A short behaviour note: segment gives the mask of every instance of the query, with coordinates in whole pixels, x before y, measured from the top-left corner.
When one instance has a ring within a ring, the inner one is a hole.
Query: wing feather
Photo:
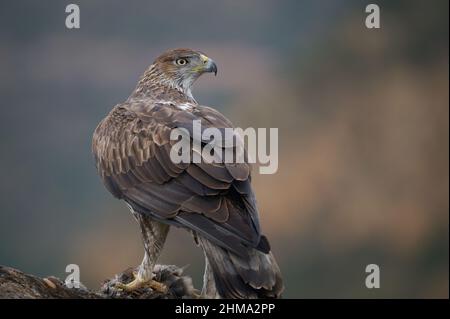
[[[186,128],[193,137],[193,120],[201,120],[202,130],[212,126],[221,129],[232,128],[232,123],[216,110],[206,107],[196,106],[192,112],[177,108],[175,104],[146,102],[140,101],[117,105],[99,125],[94,134],[92,147],[98,171],[106,187],[114,196],[125,200],[138,212],[151,215],[159,220],[194,230],[225,248],[240,254],[245,254],[245,245],[257,248],[261,238],[256,205],[250,183],[250,165],[246,163],[227,164],[221,163],[185,163],[175,164],[170,159],[170,151],[174,141],[170,141],[170,133],[173,128]],[[209,138],[202,135],[200,143],[204,144],[209,142]],[[230,146],[223,139],[219,147]]]

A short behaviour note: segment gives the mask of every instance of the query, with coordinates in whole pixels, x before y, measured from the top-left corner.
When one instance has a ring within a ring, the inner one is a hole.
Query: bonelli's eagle
[[[212,108],[199,105],[192,96],[191,87],[195,80],[204,73],[211,72],[217,73],[217,67],[214,61],[200,52],[188,49],[174,49],[166,52],[157,58],[145,72],[130,97],[123,103],[116,105],[106,117],[100,122],[93,135],[92,149],[99,175],[107,189],[117,198],[125,201],[140,225],[144,242],[145,254],[134,280],[120,288],[131,290],[147,285],[156,289],[164,287],[153,279],[153,269],[163,247],[170,225],[190,230],[197,244],[203,249],[206,261],[202,295],[206,298],[279,298],[283,288],[280,270],[271,252],[267,238],[261,232],[255,198],[251,185],[250,165],[247,161],[231,163],[204,161],[175,163],[170,156],[171,147],[178,141],[170,138],[172,129],[181,128],[192,133],[194,120],[200,121],[202,130],[209,128],[233,128],[232,123],[220,113]]]

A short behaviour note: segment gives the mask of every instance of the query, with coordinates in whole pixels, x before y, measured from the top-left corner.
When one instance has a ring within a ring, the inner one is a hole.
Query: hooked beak
[[[207,61],[206,72],[214,72],[215,77],[217,74],[217,66],[215,62],[211,59],[209,59],[208,63]]]
[[[208,72],[213,73],[216,75],[217,75],[217,66],[214,60],[211,59],[203,55],[201,56],[204,66],[204,72]]]

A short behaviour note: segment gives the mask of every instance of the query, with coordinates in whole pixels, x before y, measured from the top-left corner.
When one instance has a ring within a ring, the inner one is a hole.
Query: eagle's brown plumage
[[[208,127],[221,128],[232,128],[232,123],[216,110],[197,104],[190,91],[190,86],[202,73],[216,71],[215,63],[199,52],[186,49],[179,49],[167,52],[158,58],[144,74],[136,89],[127,101],[114,107],[108,115],[97,127],[94,134],[92,148],[99,174],[108,190],[116,197],[125,201],[140,220],[145,217],[159,225],[173,225],[191,230],[204,250],[207,262],[204,293],[211,297],[217,294],[226,298],[278,297],[283,289],[279,269],[271,253],[267,239],[261,235],[255,198],[250,183],[250,165],[246,163],[173,163],[170,158],[171,146],[177,142],[169,139],[173,128],[185,128],[192,134],[194,120],[200,120],[202,131]],[[155,238],[146,243],[146,256],[141,267],[153,267],[167,233],[165,226],[156,227],[152,233]],[[179,59],[185,59],[189,65],[178,65]]]

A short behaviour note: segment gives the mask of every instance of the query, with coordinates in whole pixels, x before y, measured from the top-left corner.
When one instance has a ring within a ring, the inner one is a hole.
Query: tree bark
[[[191,277],[183,276],[183,269],[172,265],[157,265],[154,272],[156,280],[165,285],[169,290],[165,293],[155,291],[148,287],[141,288],[132,292],[126,292],[114,287],[117,282],[126,283],[130,282],[132,279],[133,268],[128,269],[121,273],[117,274],[114,278],[106,280],[99,291],[93,291],[88,289],[81,284],[79,288],[68,288],[63,281],[53,276],[44,278],[40,278],[29,274],[26,274],[16,269],[0,265],[0,299],[42,299],[46,298],[57,299],[103,299],[107,298],[126,299],[164,299],[187,298],[197,298],[199,292],[193,288]]]

